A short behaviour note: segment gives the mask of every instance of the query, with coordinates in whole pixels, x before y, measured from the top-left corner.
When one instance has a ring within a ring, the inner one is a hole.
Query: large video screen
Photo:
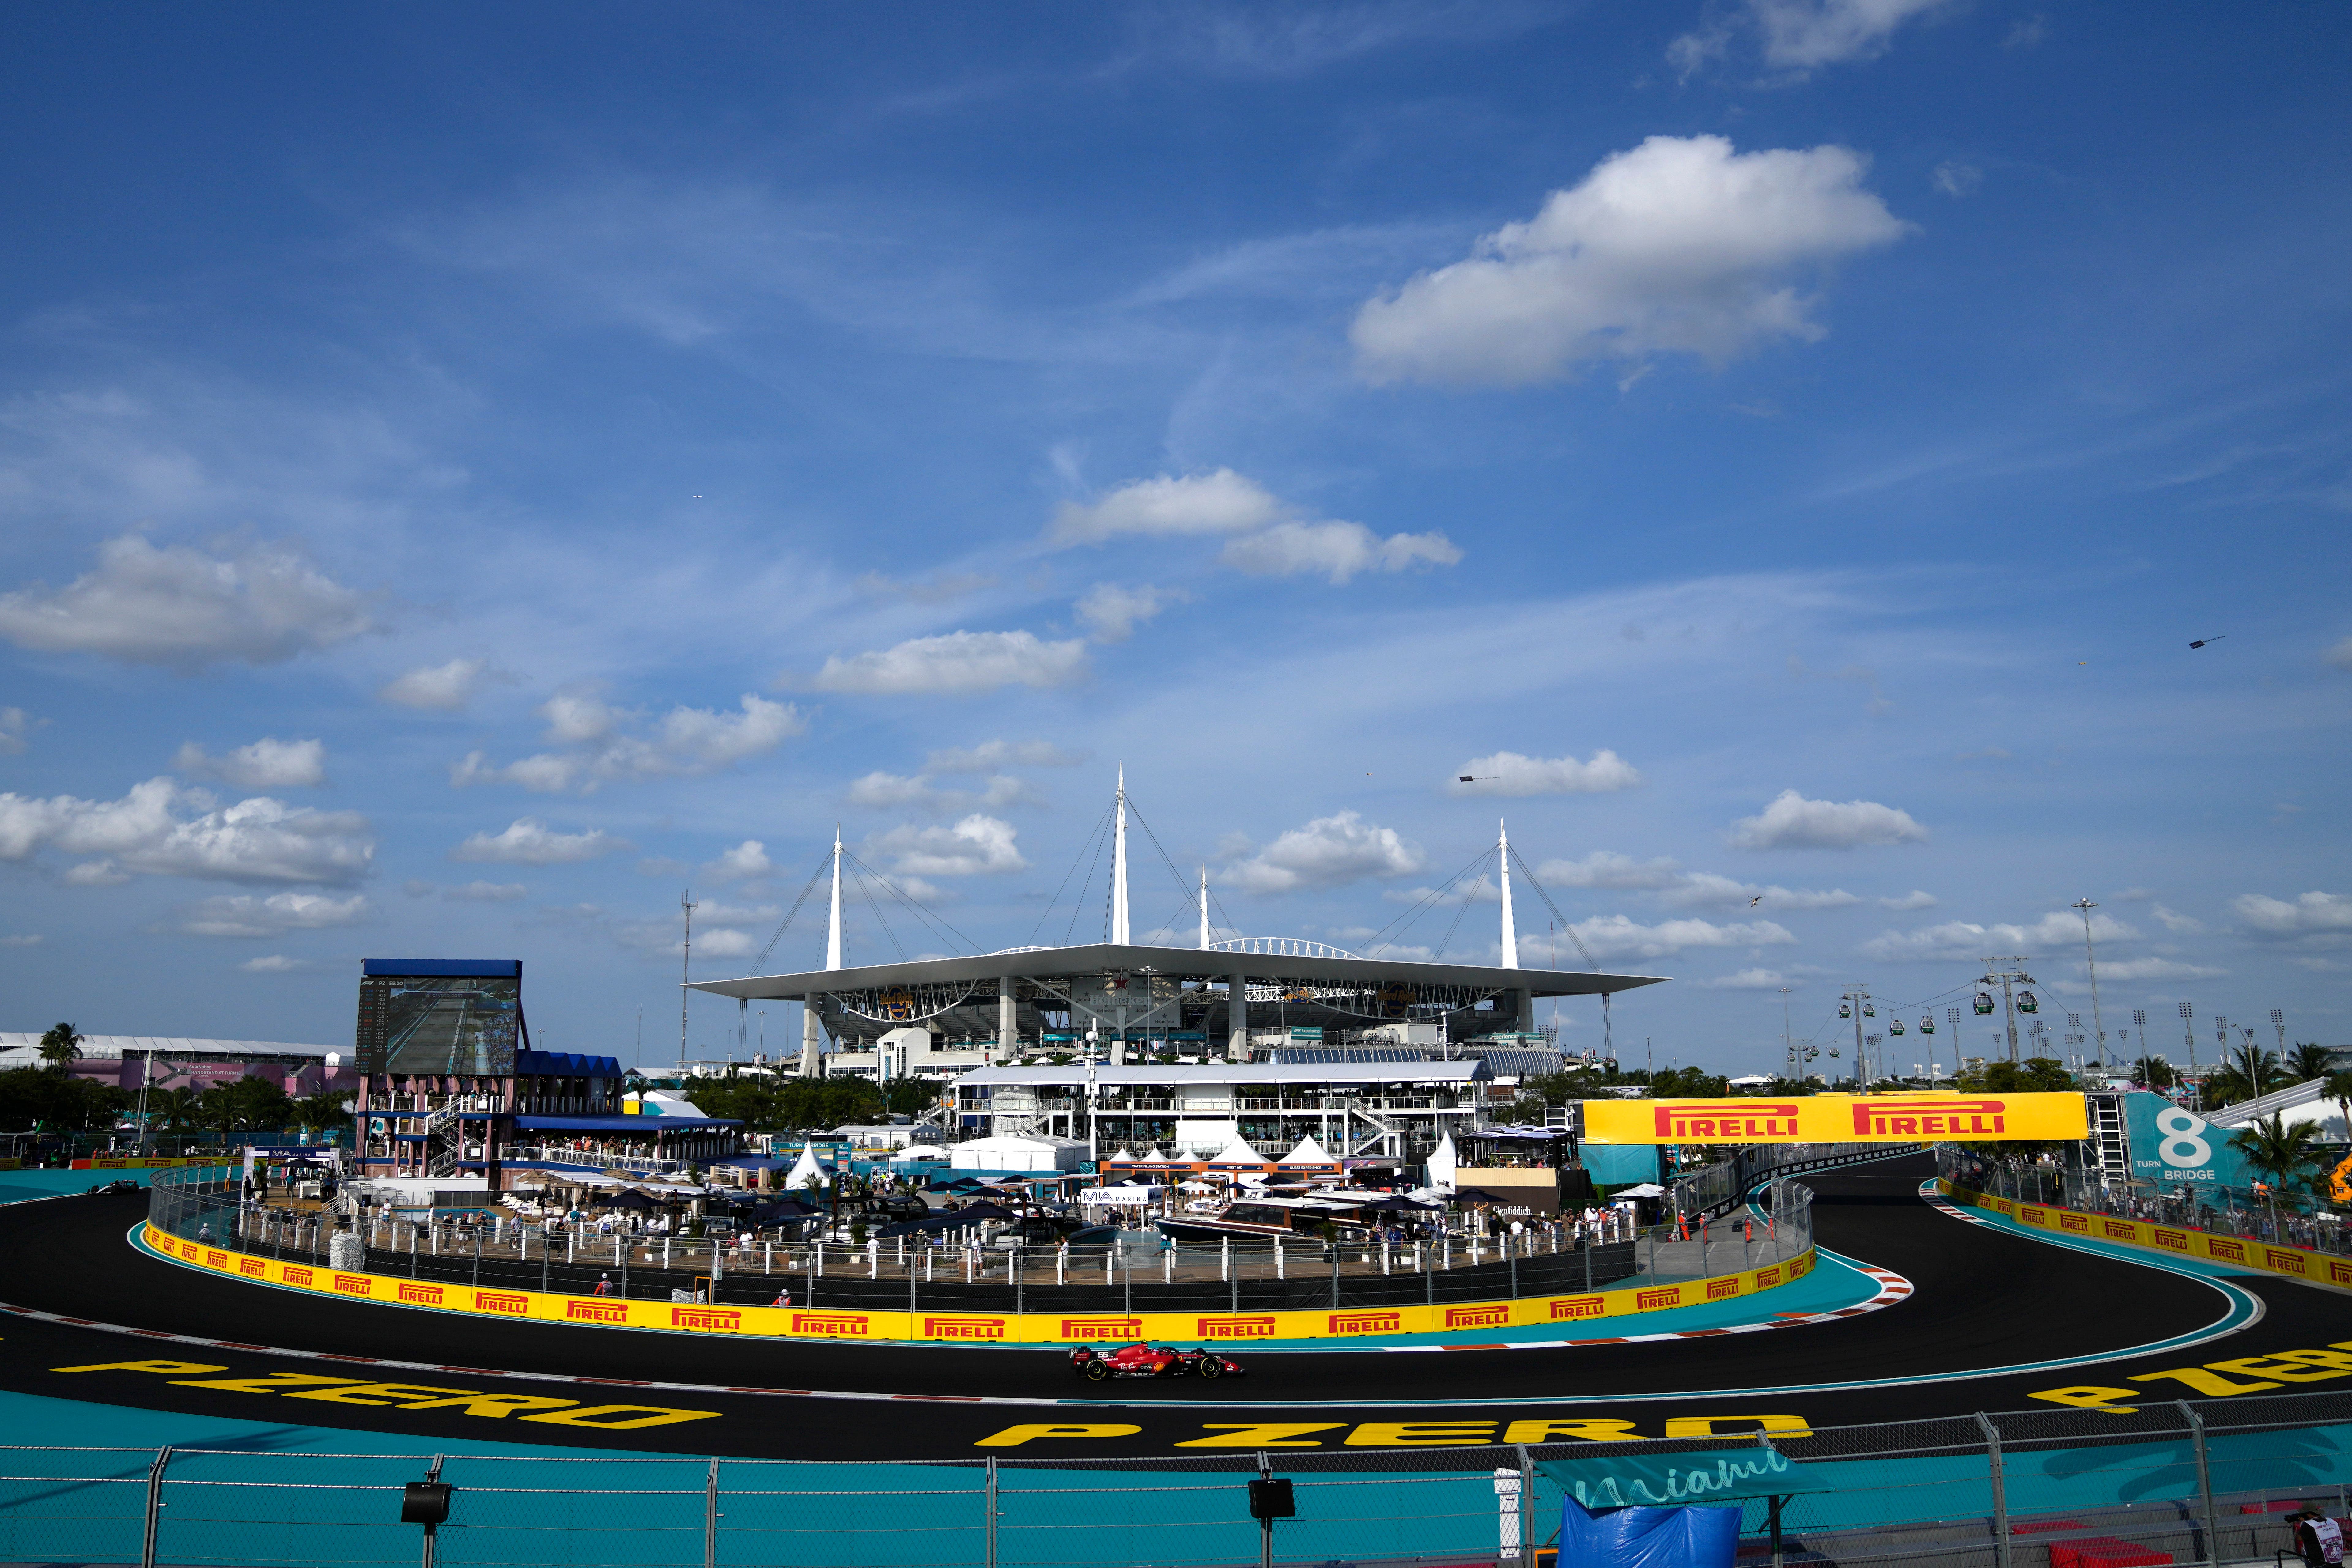
[[[520,1034],[520,964],[513,961],[424,961],[402,966],[424,973],[396,973],[387,961],[368,961],[363,975],[360,1001],[358,1053],[362,1071],[376,1073],[499,1077],[512,1074]]]

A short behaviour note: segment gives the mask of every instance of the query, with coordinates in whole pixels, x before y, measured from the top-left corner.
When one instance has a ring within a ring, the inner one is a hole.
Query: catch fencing
[[[684,1238],[547,1230],[514,1221],[463,1227],[356,1217],[340,1233],[336,1215],[246,1205],[237,1182],[208,1170],[160,1173],[151,1190],[151,1220],[161,1231],[190,1240],[278,1258],[300,1258],[351,1270],[472,1286],[627,1299],[770,1305],[787,1290],[795,1308],[957,1312],[1118,1313],[1349,1309],[1473,1302],[1682,1281],[1769,1266],[1801,1255],[1813,1245],[1809,1190],[1790,1182],[1774,1184],[1757,1219],[1624,1228],[1614,1242],[1580,1238],[1569,1224],[1536,1224],[1515,1234],[1448,1231],[1406,1240],[1162,1246],[1139,1232],[1128,1247],[1009,1247],[919,1237],[730,1247]]]
[[[1408,1448],[1341,1446],[1377,1427],[1315,1431],[1330,1447],[1097,1461],[1001,1454],[942,1462],[830,1463],[705,1458],[345,1454],[223,1449],[0,1447],[0,1562],[195,1568],[406,1564],[420,1559],[422,1527],[400,1522],[404,1485],[433,1478],[453,1489],[427,1562],[501,1568],[1221,1568],[1259,1561],[1262,1536],[1247,1510],[1246,1482],[1266,1473],[1293,1480],[1297,1516],[1274,1525],[1272,1561],[1331,1568],[1541,1568],[1519,1553],[1555,1542],[1563,1498],[1539,1464],[1622,1453],[1706,1458],[1763,1441],[1822,1474],[1836,1489],[1790,1497],[1778,1516],[1760,1499],[1742,1505],[1743,1559],[1853,1568],[2038,1568],[2045,1561],[2266,1564],[2289,1542],[2287,1509],[2352,1513],[2352,1396],[2307,1393],[2141,1406],[2121,1414],[2058,1408],[1809,1430],[1787,1416],[1759,1436]],[[1514,1425],[1529,1437],[1580,1425],[1592,1438],[1631,1423],[1528,1421]],[[823,1405],[781,1411],[823,1443]]]
[[[1949,1146],[1937,1147],[1937,1174],[1959,1185],[2026,1203],[2040,1204],[2307,1248],[2340,1256],[2352,1256],[2352,1225],[2319,1210],[2317,1194],[2199,1184],[2196,1188],[2114,1177],[2022,1158],[1990,1158]]]

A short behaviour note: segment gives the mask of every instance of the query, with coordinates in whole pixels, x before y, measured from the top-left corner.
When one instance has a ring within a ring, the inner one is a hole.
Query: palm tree
[[[2249,1044],[2229,1052],[2222,1067],[2209,1077],[2205,1085],[2210,1102],[2223,1106],[2258,1098],[2290,1082],[2288,1075],[2279,1065],[2277,1053]]]
[[[38,1046],[38,1054],[45,1064],[61,1073],[81,1056],[80,1046],[84,1038],[70,1022],[59,1022],[45,1032]]]
[[[2255,1170],[2270,1173],[2280,1188],[2293,1187],[2300,1174],[2318,1164],[2316,1148],[2321,1140],[2320,1129],[2309,1122],[2284,1123],[2281,1113],[2256,1119],[2251,1126],[2231,1134],[2228,1142]]]
[[[2333,1069],[2333,1053],[2330,1048],[2315,1043],[2298,1043],[2288,1051],[2284,1059],[2284,1069],[2297,1084],[2329,1077]]]
[[[2352,1137],[2352,1068],[2331,1073],[2326,1077],[2322,1089],[2323,1098],[2336,1103],[2348,1139]]]
[[[187,1088],[169,1088],[152,1091],[149,1098],[150,1120],[157,1130],[168,1131],[184,1131],[194,1124],[197,1095]]]
[[[2163,1056],[2152,1055],[2143,1057],[2131,1064],[2130,1072],[2136,1081],[2156,1089],[2170,1089],[2178,1081],[2176,1072]]]

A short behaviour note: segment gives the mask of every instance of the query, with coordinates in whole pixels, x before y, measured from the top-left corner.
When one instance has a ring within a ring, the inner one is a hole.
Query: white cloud
[[[2193,917],[2181,914],[2160,904],[2152,905],[2150,913],[2168,931],[2176,934],[2200,934],[2206,930],[2204,923]]]
[[[1091,504],[1065,501],[1056,511],[1050,536],[1061,544],[1098,543],[1120,535],[1187,536],[1230,534],[1265,527],[1285,519],[1289,509],[1257,483],[1225,468],[1206,475],[1160,477],[1130,482]]]
[[[984,693],[1013,684],[1042,689],[1070,685],[1088,675],[1084,641],[1044,642],[1026,630],[1008,632],[958,632],[912,639],[887,648],[845,658],[830,655],[810,685],[819,690],[873,695],[962,695]]]
[[[378,695],[383,701],[419,710],[454,711],[464,709],[488,670],[486,660],[459,658],[438,666],[419,667],[399,676],[380,689]]]
[[[68,872],[68,881],[81,885],[113,885],[132,873],[228,880],[339,883],[355,880],[370,868],[375,844],[366,819],[354,814],[318,812],[260,795],[221,808],[209,794],[161,777],[135,785],[118,801],[94,801],[62,795],[45,799],[0,793],[0,859],[26,859],[40,847],[104,858]]]
[[[1729,974],[1698,981],[1695,983],[1699,988],[1734,990],[1776,990],[1790,982],[1781,972],[1759,967],[1748,967]]]
[[[1696,872],[1688,874],[1660,892],[1660,901],[1676,907],[1768,908],[1769,911],[1806,910],[1847,907],[1863,901],[1856,896],[1841,889],[1794,889],[1776,885],[1757,885],[1711,873]]]
[[[507,782],[537,793],[590,792],[609,781],[702,775],[772,750],[806,729],[806,721],[795,707],[744,693],[737,713],[677,706],[655,723],[649,733],[629,733],[622,727],[640,716],[634,710],[614,708],[591,691],[556,693],[539,710],[548,721],[547,739],[574,747],[572,751],[533,754],[504,765],[492,764],[482,752],[470,752],[450,770],[453,786]]]
[[[694,917],[697,929],[748,925],[763,926],[774,923],[781,912],[778,907],[771,904],[730,905],[720,900],[698,900]]]
[[[499,834],[476,833],[449,853],[453,860],[530,865],[547,865],[582,862],[630,847],[625,841],[596,829],[579,834],[566,834],[551,829],[541,819],[521,816]]]
[[[373,912],[367,897],[358,893],[341,900],[315,893],[289,891],[260,897],[250,895],[220,896],[202,900],[185,912],[177,928],[191,935],[221,938],[257,938],[277,935],[291,930],[326,929],[354,924]]]
[[[1947,161],[1938,163],[1932,172],[1931,182],[1937,191],[1954,199],[1962,198],[1973,193],[1982,183],[1982,171],[1974,165],[1954,161]]]
[[[1696,918],[1674,919],[1645,926],[1621,914],[1577,921],[1571,929],[1598,961],[1623,958],[1652,959],[1695,948],[1749,947],[1794,943],[1795,936],[1775,921],[1765,921],[1717,923]],[[1542,949],[1544,941],[1523,932],[1520,942],[1524,962],[1532,948]],[[1549,958],[1558,962],[1568,942],[1552,942]]]
[[[26,749],[29,731],[46,721],[31,721],[20,707],[0,707],[0,755],[22,754]]]
[[[1801,847],[1846,848],[1925,840],[1927,833],[1906,812],[1874,802],[1858,800],[1841,803],[1810,800],[1792,788],[1777,796],[1759,816],[1740,819],[1732,825],[1728,838],[1735,847],[1750,849]]]
[[[1068,751],[1043,740],[1011,742],[994,739],[973,748],[936,750],[928,755],[923,771],[929,774],[977,773],[994,773],[1008,765],[1068,767],[1087,762],[1090,753]]]
[[[199,776],[215,777],[243,788],[317,787],[325,784],[323,742],[316,739],[287,742],[268,737],[215,758],[195,742],[184,742],[172,763],[177,771]]]
[[[1076,615],[1089,627],[1089,636],[1099,644],[1126,641],[1136,626],[1155,617],[1167,605],[1189,602],[1191,595],[1180,589],[1149,585],[1133,588],[1101,583],[1089,589],[1075,605]]]
[[[1932,895],[1923,890],[1915,889],[1908,893],[1898,897],[1882,897],[1876,900],[1881,907],[1893,911],[1916,911],[1937,907],[1939,901]]]
[[[2348,637],[2329,647],[2322,656],[2325,663],[2340,669],[2352,670],[2352,637]]]
[[[2290,901],[2262,895],[2245,894],[2231,900],[2231,907],[2252,931],[2263,937],[2335,942],[2352,935],[2352,897],[2311,890]]]
[[[1483,873],[1466,887],[1458,883],[1442,892],[1442,896],[1447,906],[1457,905],[1464,902],[1500,903],[1500,886],[1490,877]],[[1425,886],[1406,889],[1389,889],[1381,894],[1384,900],[1410,905],[1442,897],[1440,889]]]
[[[977,807],[984,811],[1001,810],[1015,805],[1043,805],[1043,797],[1026,782],[1010,775],[992,776],[981,793],[937,788],[924,778],[902,776],[877,770],[853,782],[845,797],[849,805],[869,809],[894,810],[913,807],[941,816],[967,813]]]
[[[1686,353],[1719,360],[1773,339],[1822,337],[1791,279],[1800,270],[1899,238],[1909,229],[1862,184],[1867,160],[1843,146],[1737,153],[1727,138],[1659,136],[1604,160],[1578,185],[1552,193],[1537,216],[1484,237],[1472,258],[1414,278],[1393,294],[1366,302],[1351,328],[1360,370],[1369,380],[1517,385],[1557,378],[1585,360]]]
[[[1590,853],[1580,860],[1549,860],[1536,867],[1538,880],[1549,885],[1622,890],[1652,890],[1674,887],[1684,879],[1679,863],[1663,857],[1640,863],[1622,854],[1603,850]]]
[[[761,840],[748,839],[726,850],[704,868],[704,875],[720,881],[753,879],[772,874],[775,868]]]
[[[1826,64],[1874,58],[1885,52],[1895,29],[1906,21],[1939,7],[1946,0],[1748,0],[1749,7],[1764,36],[1766,61],[1774,66],[1801,71]]]
[[[0,947],[29,947],[38,945],[46,940],[45,935],[40,933],[20,933],[0,936]]]
[[[1999,954],[2032,955],[2037,952],[2071,951],[2082,944],[2085,933],[2080,915],[2073,910],[2053,910],[2032,924],[1951,921],[1906,932],[1889,931],[1863,944],[1861,951],[1868,956],[1895,961],[1951,959],[1975,961]],[[2099,913],[2092,918],[2092,935],[2099,942],[2134,939],[2140,934],[2136,929]]]
[[[1337,584],[1367,571],[1395,573],[1419,565],[1451,565],[1462,560],[1462,552],[1443,532],[1400,533],[1382,539],[1360,523],[1342,521],[1289,521],[1228,542],[1220,559],[1239,570],[1259,575],[1325,574]]]
[[[1337,584],[1369,571],[1396,572],[1418,565],[1456,563],[1462,553],[1442,532],[1400,533],[1382,539],[1359,522],[1307,520],[1263,487],[1226,468],[1207,475],[1157,478],[1131,482],[1092,504],[1064,502],[1048,534],[1058,544],[1098,543],[1122,536],[1226,536],[1222,561],[1242,571],[1261,575],[1325,574]],[[1097,640],[1120,641],[1141,614],[1119,618],[1118,601],[1103,603]],[[1176,596],[1163,592],[1146,609],[1152,614]],[[1082,600],[1078,614],[1093,622],[1097,615]],[[1122,590],[1099,587],[1095,594],[1118,595]]]
[[[2114,982],[2143,980],[2182,980],[2219,978],[2230,973],[2224,969],[2156,957],[2147,957],[2099,964],[2099,976],[2102,981]]]
[[[1250,892],[1280,893],[1304,888],[1331,888],[1360,879],[1404,876],[1422,869],[1425,862],[1422,850],[1391,829],[1366,824],[1350,809],[1286,832],[1256,855],[1227,867],[1219,879]]]
[[[915,877],[961,876],[1013,872],[1026,868],[1028,863],[1016,847],[1017,830],[1009,823],[975,812],[949,827],[901,826],[867,839],[868,853],[891,858],[894,871]]]
[[[109,858],[71,866],[66,872],[63,879],[68,886],[88,887],[110,887],[126,884],[132,879]]]
[[[500,902],[519,900],[526,896],[527,889],[523,884],[496,883],[478,879],[465,884],[446,887],[440,889],[440,896],[444,900],[454,901]]]
[[[257,973],[283,973],[307,972],[316,967],[310,961],[298,959],[279,954],[254,957],[243,962],[237,967],[244,972]]]
[[[58,591],[40,585],[0,595],[0,637],[38,651],[93,653],[130,661],[192,668],[224,660],[272,663],[331,647],[374,629],[361,595],[330,580],[291,551],[250,544],[229,555],[216,558],[180,545],[159,549],[134,534],[103,543],[98,567]]]
[[[759,944],[751,935],[739,931],[720,929],[697,934],[694,946],[698,955],[713,958],[750,957],[757,952]],[[683,947],[682,942],[675,945]]]
[[[1614,792],[1642,784],[1642,775],[1612,750],[1602,749],[1588,762],[1579,762],[1571,755],[1555,759],[1532,758],[1510,752],[1500,752],[1466,762],[1458,772],[1471,776],[1472,783],[1455,782],[1448,786],[1451,794],[1515,796]]]

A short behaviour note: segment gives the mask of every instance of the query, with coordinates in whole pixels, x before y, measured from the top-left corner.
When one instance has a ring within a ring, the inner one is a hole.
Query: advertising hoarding
[[[2087,1134],[2086,1101],[2081,1093],[1959,1093],[1941,1091],[1889,1095],[1728,1098],[1717,1100],[1611,1100],[1584,1101],[1584,1142],[1612,1144],[1973,1142],[2080,1140]]]
[[[2250,1186],[2255,1176],[2242,1155],[2229,1145],[2231,1130],[2217,1127],[2158,1093],[2136,1089],[2124,1095],[2125,1127],[2132,1178],[2141,1181],[2182,1184],[2200,1189]]]

